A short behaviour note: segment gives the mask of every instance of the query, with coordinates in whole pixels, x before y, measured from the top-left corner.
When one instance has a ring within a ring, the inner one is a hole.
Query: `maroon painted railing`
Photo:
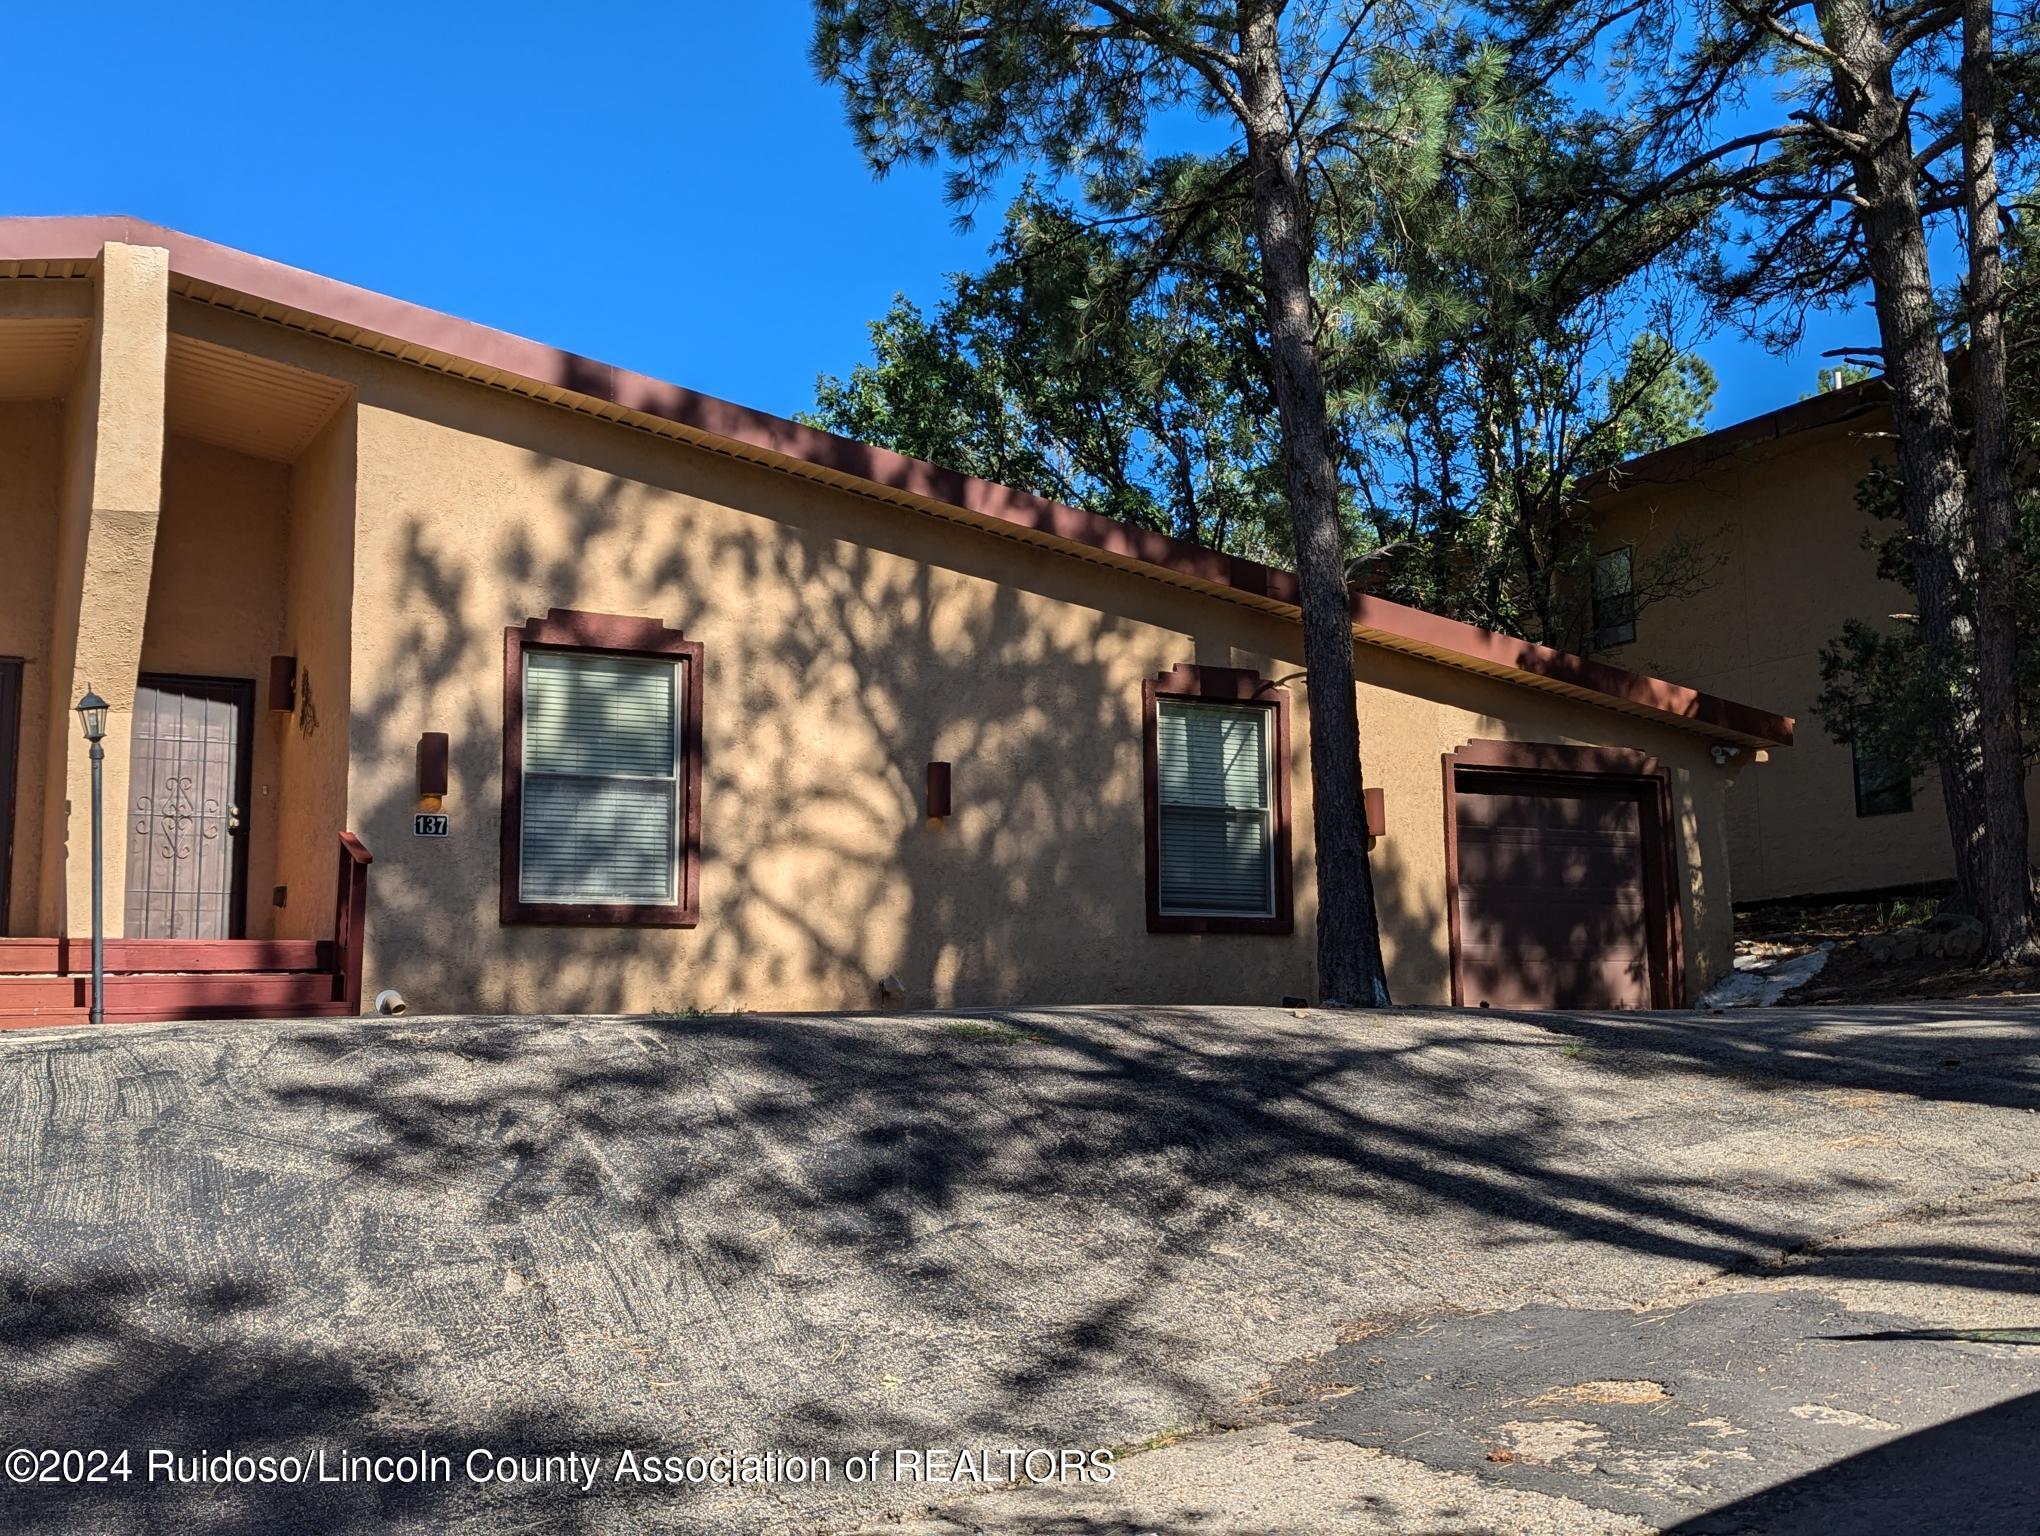
[[[367,867],[374,858],[357,836],[343,830],[339,835],[340,852],[334,938],[335,980],[335,1000],[346,1004],[350,1013],[360,1012],[368,876]]]

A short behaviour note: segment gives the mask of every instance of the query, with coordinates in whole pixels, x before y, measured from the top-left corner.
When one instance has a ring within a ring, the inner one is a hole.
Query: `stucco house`
[[[1167,1000],[1268,1002],[1315,995],[1308,695],[1291,577],[174,232],[120,218],[0,219],[0,986],[0,1017],[15,1024],[80,1018],[89,926],[88,760],[70,707],[89,682],[113,704],[105,765],[110,1019],[352,1012],[379,987],[399,988],[414,1010],[636,1011]],[[1652,1006],[1680,1003],[1728,966],[1731,947],[1725,792],[1793,736],[1788,718],[1359,595],[1351,612],[1387,963],[1401,1001]]]
[[[1822,394],[1628,462],[1585,487],[1598,550],[1598,656],[1794,716],[1802,722],[1795,746],[1760,773],[1740,776],[1726,792],[1728,840],[1735,895],[1739,903],[1824,894],[1863,894],[1953,880],[1952,851],[1942,800],[1932,775],[1913,781],[1833,740],[1815,715],[1821,652],[1853,618],[1884,626],[1904,623],[1914,601],[1901,585],[1881,580],[1865,535],[1881,538],[1894,531],[1859,508],[1857,490],[1876,460],[1892,461],[1889,393],[1874,379]],[[1621,600],[1626,582],[1673,539],[1702,539],[1709,569],[1703,590],[1629,613]],[[2036,854],[2040,854],[2040,774],[2028,782]]]

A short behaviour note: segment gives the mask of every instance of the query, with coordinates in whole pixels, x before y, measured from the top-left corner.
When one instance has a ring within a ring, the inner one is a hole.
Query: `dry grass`
[[[1543,1406],[1564,1403],[1622,1404],[1637,1405],[1667,1401],[1670,1395],[1660,1383],[1648,1380],[1595,1380],[1571,1384],[1553,1389],[1529,1401],[1531,1406]]]

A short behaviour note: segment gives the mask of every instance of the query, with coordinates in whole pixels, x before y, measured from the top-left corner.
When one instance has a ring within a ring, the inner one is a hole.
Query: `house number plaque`
[[[450,818],[445,814],[420,813],[415,815],[413,825],[414,835],[422,837],[447,837],[449,830]]]

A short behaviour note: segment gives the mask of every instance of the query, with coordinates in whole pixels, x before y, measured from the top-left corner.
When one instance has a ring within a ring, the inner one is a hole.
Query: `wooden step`
[[[108,975],[106,990],[106,1017],[170,1019],[217,1017],[283,1017],[322,1011],[335,1002],[336,977],[323,972],[203,972],[190,974]],[[0,1014],[15,1019],[50,1014],[69,1016],[89,1009],[90,976],[40,976],[0,975]]]
[[[36,1013],[17,1013],[0,1009],[0,1031],[89,1024],[89,1012],[84,1009],[54,1009]]]
[[[107,977],[107,1014],[155,1011],[160,1017],[206,1017],[208,1009],[252,1009],[258,1012],[241,1016],[287,1016],[300,1007],[334,1001],[335,977],[319,972],[255,972],[182,975],[129,975]],[[90,979],[79,982],[81,1003],[87,1000]]]
[[[81,983],[75,978],[52,975],[32,976],[0,975],[0,1012],[31,1014],[48,1009],[66,1010],[83,1005],[83,990],[89,991],[89,981]]]
[[[228,1020],[352,1016],[354,1011],[343,1002],[331,1001],[297,1005],[284,1012],[258,1006],[196,1006],[188,1008],[126,1010],[110,1009],[103,1021],[108,1024],[130,1024],[200,1020]],[[0,1031],[90,1025],[89,1010],[84,1008],[47,1010],[39,1013],[11,1013],[0,1009]]]
[[[105,1018],[106,1023],[131,1023],[224,1020],[286,1020],[317,1017],[356,1016],[358,1011],[329,998],[323,1001],[293,1004],[287,1007],[255,1005],[195,1005],[187,1007],[159,1007],[137,1010],[110,1009]]]
[[[332,940],[304,939],[242,939],[208,940],[111,938],[104,941],[104,965],[109,974],[287,971],[294,972],[333,971],[336,965]],[[92,965],[90,938],[15,937],[0,939],[0,974],[89,974]]]

